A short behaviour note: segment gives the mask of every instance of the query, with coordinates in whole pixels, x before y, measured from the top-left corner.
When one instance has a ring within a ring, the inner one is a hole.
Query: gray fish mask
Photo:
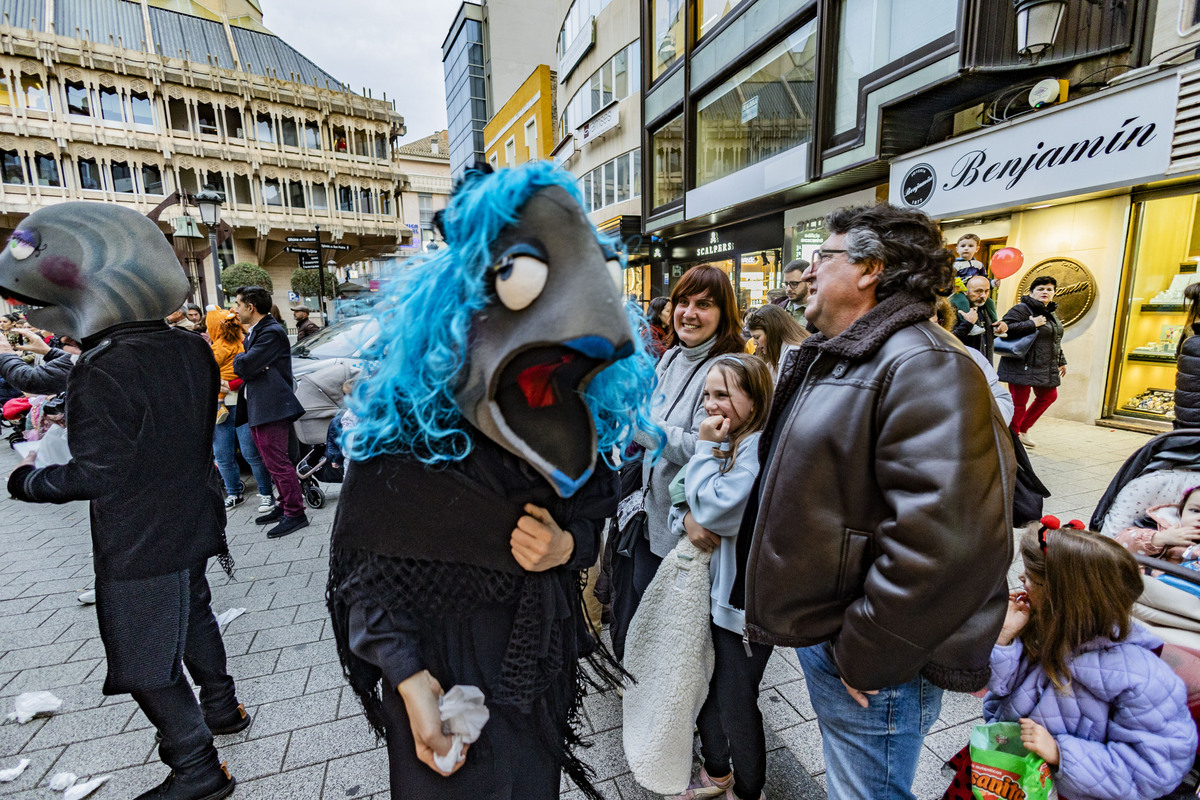
[[[597,455],[597,432],[583,393],[596,373],[634,351],[631,330],[623,308],[621,267],[615,253],[600,244],[580,205],[562,187],[552,186],[535,193],[522,208],[518,219],[499,236],[492,250],[494,260],[488,276],[494,298],[473,321],[469,352],[454,398],[465,418],[491,439],[530,464],[565,498],[574,493],[592,475]]]
[[[131,209],[101,202],[68,202],[39,209],[21,222],[0,254],[0,298],[37,307],[27,315],[32,325],[80,340],[120,323],[161,319],[180,307],[188,295],[189,283],[169,243],[154,221]]]

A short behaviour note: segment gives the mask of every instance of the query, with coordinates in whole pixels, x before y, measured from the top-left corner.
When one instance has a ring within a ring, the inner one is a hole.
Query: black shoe
[[[242,731],[250,725],[251,719],[245,710],[244,705],[239,703],[233,711],[223,715],[219,718],[212,719],[206,718],[205,722],[213,736],[228,735]]]
[[[163,783],[151,790],[138,796],[135,800],[220,800],[232,794],[237,782],[229,773],[226,764],[222,762],[220,766],[197,774],[184,776],[171,772]]]
[[[260,525],[264,525],[281,520],[284,516],[284,512],[281,506],[277,505],[272,511],[255,518],[255,524]]]
[[[306,515],[303,514],[297,517],[284,516],[281,522],[267,532],[267,538],[279,538],[287,535],[299,529],[305,528],[310,524]]]

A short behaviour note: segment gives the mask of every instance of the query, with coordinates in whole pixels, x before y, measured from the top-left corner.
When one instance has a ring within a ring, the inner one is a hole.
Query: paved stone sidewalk
[[[344,684],[336,658],[323,599],[327,570],[327,545],[338,491],[332,486],[328,507],[310,513],[311,527],[283,539],[270,542],[254,523],[255,509],[245,504],[230,515],[228,538],[239,567],[235,583],[212,565],[213,609],[246,608],[224,631],[231,672],[255,721],[245,732],[216,740],[239,783],[235,799],[387,798],[386,755],[367,727],[356,698]],[[20,756],[32,762],[20,779],[0,786],[0,797],[25,799],[59,797],[44,786],[50,775],[66,770],[82,777],[112,773],[112,779],[92,797],[128,799],[160,782],[167,770],[158,760],[151,727],[128,696],[105,697],[100,691],[106,669],[93,608],[78,605],[76,595],[93,584],[87,505],[33,506],[3,498],[0,506],[0,712],[11,711],[13,697],[24,691],[51,690],[65,701],[53,718],[0,724],[0,769],[14,765]],[[768,728],[768,796],[774,800],[824,798],[824,768],[816,722],[793,651],[777,650],[768,665],[761,702]],[[1046,419],[1038,424],[1034,468],[1055,494],[1045,510],[1085,519],[1122,460],[1147,439],[1141,435]],[[620,702],[613,691],[585,699],[585,711],[594,746],[585,755],[597,770],[601,791],[611,800],[655,797],[634,784],[621,753]],[[945,785],[939,764],[964,744],[981,702],[970,696],[947,694],[940,719],[925,744],[915,789],[919,798],[939,798]],[[5,476],[18,459],[9,451],[0,452],[0,476]]]

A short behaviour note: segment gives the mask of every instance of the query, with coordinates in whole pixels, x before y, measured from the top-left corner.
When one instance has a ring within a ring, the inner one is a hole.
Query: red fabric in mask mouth
[[[574,361],[575,355],[564,355],[557,361],[531,366],[521,371],[518,376],[518,384],[524,396],[529,407],[535,409],[549,407],[558,404],[559,400],[552,380],[554,375],[558,370]]]

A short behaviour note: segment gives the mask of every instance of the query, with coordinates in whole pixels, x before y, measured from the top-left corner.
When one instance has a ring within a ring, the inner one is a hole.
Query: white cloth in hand
[[[484,703],[484,695],[480,689],[474,686],[455,685],[439,699],[439,709],[443,723],[442,728],[444,733],[453,737],[451,749],[443,756],[434,753],[434,761],[438,768],[448,773],[461,759],[464,744],[474,743],[479,737],[482,730],[490,718],[490,712]]]

